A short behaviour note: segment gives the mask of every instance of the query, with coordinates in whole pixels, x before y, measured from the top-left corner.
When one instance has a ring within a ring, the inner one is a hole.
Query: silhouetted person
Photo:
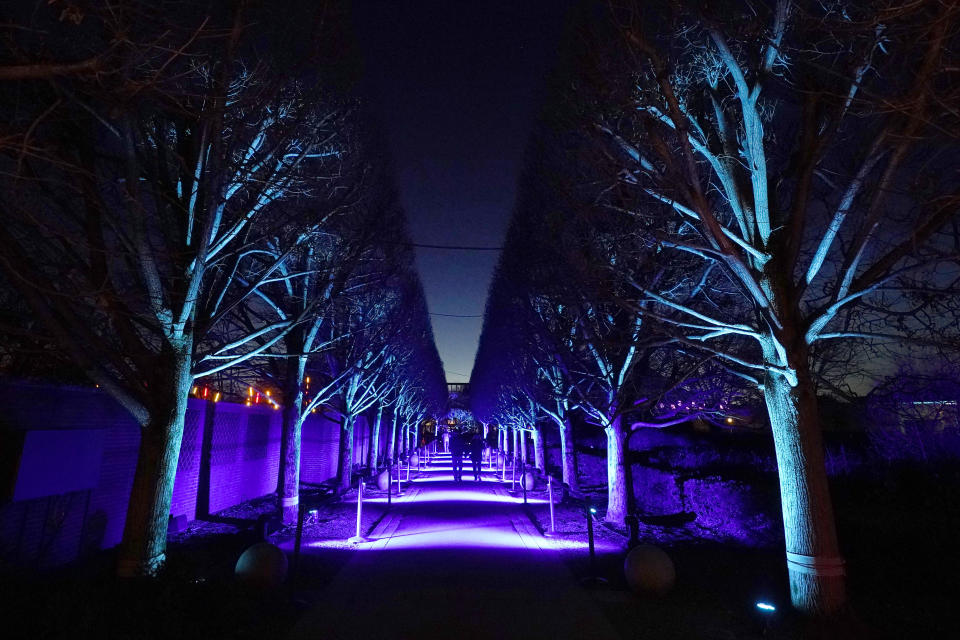
[[[485,444],[482,434],[478,430],[472,437],[469,444],[470,450],[470,456],[473,468],[473,472],[475,481],[480,481],[482,457]]]
[[[453,473],[455,482],[462,482],[462,477],[463,457],[465,445],[464,438],[460,433],[455,432],[450,435],[450,450],[452,457]]]

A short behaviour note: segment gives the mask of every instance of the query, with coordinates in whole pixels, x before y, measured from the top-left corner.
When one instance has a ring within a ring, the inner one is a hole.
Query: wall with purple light
[[[340,427],[339,422],[321,413],[310,415],[302,428],[301,453],[301,482],[309,484],[320,484],[336,475],[339,447],[339,435]],[[355,447],[355,459],[359,448]]]
[[[759,547],[770,547],[783,544],[783,533],[776,460],[770,433],[744,430],[699,429],[690,424],[666,429],[640,429],[630,439],[630,469],[637,511],[647,523],[658,523],[665,535],[670,528],[683,528],[685,534],[701,539]],[[852,477],[876,467],[878,461],[869,458],[869,438],[865,433],[849,430],[825,431],[825,463],[830,480]],[[602,434],[595,437],[588,432],[577,437],[577,457],[581,486],[602,486],[607,474]],[[550,464],[557,470],[560,465],[559,442],[555,430],[546,430]]]
[[[120,542],[139,444],[139,428],[126,411],[97,389],[0,382],[0,424],[4,450],[21,452],[4,462],[6,483],[0,507],[0,565],[42,567],[61,565],[96,550],[111,547]],[[193,520],[275,491],[279,457],[280,411],[190,398],[171,506],[171,515]],[[340,425],[317,414],[309,417],[303,429],[303,482],[321,483],[335,475]],[[357,425],[357,445],[370,439],[365,421]]]

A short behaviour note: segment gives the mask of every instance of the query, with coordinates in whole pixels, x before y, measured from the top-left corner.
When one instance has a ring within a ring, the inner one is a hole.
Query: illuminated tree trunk
[[[397,438],[397,411],[395,407],[391,414],[391,426],[386,456],[388,466],[395,459],[397,454],[396,450]]]
[[[372,470],[378,469],[379,448],[381,426],[383,410],[383,405],[378,403],[378,406],[371,431],[367,455],[367,467]]]
[[[775,372],[768,372],[764,381],[764,395],[771,422],[777,458],[791,597],[794,606],[805,613],[823,615],[835,613],[845,606],[846,598],[843,562],[840,554],[826,470],[816,395],[806,363],[806,354],[797,360],[803,364],[797,367],[797,384],[793,387],[785,377]]]
[[[571,489],[578,489],[578,483],[573,447],[572,425],[568,417],[564,417],[559,429],[561,446],[561,455],[562,477],[564,483],[568,485]]]
[[[610,523],[620,527],[625,526],[625,521],[627,505],[627,489],[624,465],[624,448],[625,434],[621,417],[617,416],[604,428],[607,440],[608,505],[605,520]]]
[[[339,457],[338,485],[341,490],[347,490],[351,488],[352,484],[352,472],[354,449],[355,418],[351,415],[343,415],[341,423]]]
[[[533,430],[531,433],[533,441],[535,466],[539,470],[544,473],[546,472],[545,461],[545,455],[544,446],[541,428],[537,424],[533,424]]]
[[[297,522],[299,506],[299,487],[300,475],[302,426],[305,416],[300,415],[304,399],[304,391],[302,382],[306,364],[306,357],[288,360],[288,369],[286,377],[289,387],[284,394],[284,406],[282,414],[282,420],[277,494],[278,506],[282,521],[286,525],[291,525]]]
[[[150,419],[142,429],[138,456],[119,555],[117,572],[120,577],[153,576],[164,565],[167,534],[173,488],[183,433],[184,421],[192,379],[191,368],[192,340],[186,339],[174,348],[165,346],[160,361],[169,365],[161,367],[165,375],[157,375],[153,378],[155,385],[151,392]]]
[[[298,518],[302,428],[304,417],[300,415],[298,410],[288,406],[284,406],[283,429],[281,436],[280,467],[278,474],[278,484],[277,495],[282,522],[287,525],[295,524]]]
[[[521,460],[524,466],[527,464],[528,458],[526,430],[519,430],[519,440],[520,452]]]

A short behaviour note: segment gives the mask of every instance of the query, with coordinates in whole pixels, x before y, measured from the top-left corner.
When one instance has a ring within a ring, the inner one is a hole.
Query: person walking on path
[[[452,457],[453,473],[455,482],[462,482],[463,457],[465,445],[463,436],[459,432],[455,432],[450,435],[450,450]]]
[[[485,442],[481,432],[478,431],[473,434],[469,444],[470,448],[470,455],[473,469],[474,481],[480,481],[482,459]]]

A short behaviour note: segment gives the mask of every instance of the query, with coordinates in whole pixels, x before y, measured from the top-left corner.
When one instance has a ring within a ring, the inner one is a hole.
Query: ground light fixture
[[[755,603],[755,608],[757,612],[759,620],[763,630],[763,634],[766,635],[773,625],[776,618],[776,606],[771,602],[763,600],[757,600]]]
[[[592,586],[602,585],[607,583],[606,579],[598,575],[595,550],[594,535],[593,519],[597,512],[597,507],[589,503],[586,507],[586,516],[588,531],[588,544],[590,563],[590,575],[582,580],[582,584]]]

